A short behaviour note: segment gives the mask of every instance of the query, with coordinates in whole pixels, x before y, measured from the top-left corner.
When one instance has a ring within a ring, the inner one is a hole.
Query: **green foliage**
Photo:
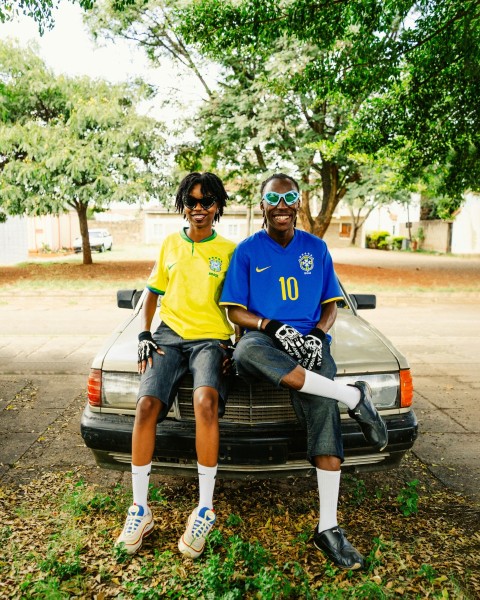
[[[235,514],[229,514],[227,518],[225,523],[227,527],[236,527],[242,524],[243,522],[242,518],[239,516]]]
[[[394,236],[390,238],[390,243],[393,250],[401,250],[403,241],[405,238],[402,236]]]
[[[413,480],[410,482],[408,482],[406,487],[401,491],[397,497],[400,509],[403,515],[407,517],[417,513],[418,511],[418,495],[417,488],[419,484],[419,480]]]
[[[390,233],[386,231],[374,231],[367,234],[366,239],[366,244],[368,248],[375,249],[388,249]]]
[[[60,0],[4,0],[0,6],[0,22],[5,22],[13,19],[18,15],[23,14],[33,19],[37,24],[40,34],[44,33],[45,29],[51,29],[54,24],[54,18],[53,11],[59,6]],[[76,3],[85,10],[92,9],[97,0],[71,0],[72,3]],[[120,10],[133,3],[136,0],[115,0],[115,4]]]
[[[96,211],[103,210],[113,201],[137,202],[154,196],[160,188],[162,180],[158,173],[161,157],[160,150],[164,144],[159,125],[151,119],[137,114],[135,106],[146,95],[142,86],[112,85],[105,82],[54,76],[35,55],[32,50],[21,50],[10,44],[0,43],[0,97],[2,109],[0,125],[0,210],[10,215],[23,214],[33,215],[58,214],[72,209],[77,212],[83,238],[84,262],[91,262],[86,219],[88,208]]]

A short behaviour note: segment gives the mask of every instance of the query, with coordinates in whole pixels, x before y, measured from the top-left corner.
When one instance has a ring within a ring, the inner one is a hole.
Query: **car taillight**
[[[400,370],[400,407],[408,407],[412,405],[413,399],[413,392],[414,390],[412,377],[409,368],[404,370]]]
[[[88,401],[91,406],[101,406],[102,376],[102,371],[99,369],[91,369],[87,387],[88,393]]]

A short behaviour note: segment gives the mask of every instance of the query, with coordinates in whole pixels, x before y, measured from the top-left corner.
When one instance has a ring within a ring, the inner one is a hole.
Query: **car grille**
[[[230,386],[229,394],[223,421],[247,424],[295,423],[297,419],[290,401],[289,391],[277,388],[267,383],[255,381],[255,396],[252,390],[252,386],[239,377],[234,377]],[[177,400],[178,417],[184,420],[194,420],[194,413],[192,399],[193,380],[190,374],[183,378],[178,391]],[[256,399],[261,398],[261,403]]]

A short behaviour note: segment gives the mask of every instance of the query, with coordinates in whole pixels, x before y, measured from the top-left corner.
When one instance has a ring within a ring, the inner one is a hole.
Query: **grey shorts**
[[[306,430],[307,434],[307,456],[312,465],[314,456],[336,456],[343,462],[344,458],[340,414],[337,401],[326,397],[309,395],[290,390],[291,401],[299,421]],[[276,347],[273,341],[266,334],[250,330],[237,344],[234,356],[239,374],[247,379],[255,378],[268,381],[279,387],[282,379],[298,365],[294,358]],[[325,339],[322,346],[322,366],[317,372],[327,378],[333,380],[336,374],[336,365],[331,355],[329,341]]]
[[[147,369],[141,378],[137,401],[144,396],[152,396],[158,398],[163,404],[158,421],[162,421],[169,411],[176,396],[180,381],[185,374],[190,371],[193,377],[193,391],[200,387],[207,386],[216,389],[219,394],[219,416],[223,416],[227,394],[227,380],[222,374],[222,363],[226,352],[219,346],[226,341],[215,339],[185,340],[174,332],[168,325],[161,323],[153,335],[155,341],[166,354],[162,355],[153,352],[153,364],[151,368],[147,365]]]

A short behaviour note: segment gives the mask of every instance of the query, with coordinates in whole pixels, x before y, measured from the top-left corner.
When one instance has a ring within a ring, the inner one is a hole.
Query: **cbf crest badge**
[[[300,268],[304,271],[305,274],[310,274],[314,267],[314,259],[313,255],[309,253],[304,253],[306,254],[302,254],[299,258],[299,264]]]
[[[210,257],[209,260],[209,266],[210,270],[217,273],[221,271],[222,265],[222,260],[218,257]]]

